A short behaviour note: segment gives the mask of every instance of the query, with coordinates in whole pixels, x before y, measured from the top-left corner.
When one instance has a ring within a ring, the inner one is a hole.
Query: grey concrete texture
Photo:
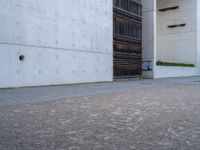
[[[112,0],[56,0],[52,1],[46,0],[0,0],[0,14],[1,18],[0,27],[0,76],[1,80],[0,84],[0,88],[32,86],[52,85],[93,82],[108,81],[112,81],[113,73],[112,74],[113,62],[113,39],[112,34],[113,30],[112,7]],[[22,54],[26,58],[22,61],[18,59]]]
[[[1,103],[0,110],[0,149],[3,150],[93,150],[152,150],[199,150],[200,146],[200,77],[192,77],[190,78],[180,78],[172,79],[150,80],[105,83],[67,86],[14,89],[4,89],[0,90],[1,100],[6,101],[6,97],[9,100],[9,96],[5,96],[10,92],[10,98],[14,101],[20,100],[16,106],[16,102]],[[33,98],[43,97],[40,100],[34,101]],[[46,96],[42,95],[42,90]],[[60,94],[62,93],[72,93],[70,94]],[[75,91],[79,91],[77,95]],[[25,99],[21,101],[20,98]]]

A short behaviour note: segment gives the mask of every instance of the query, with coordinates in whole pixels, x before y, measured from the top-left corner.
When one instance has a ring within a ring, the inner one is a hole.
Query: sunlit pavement
[[[200,146],[200,77],[192,77],[188,78],[180,78],[153,80],[127,81],[121,82],[88,84],[44,87],[9,89],[0,89],[0,150],[94,150],[133,150],[131,149],[141,150],[199,150]]]

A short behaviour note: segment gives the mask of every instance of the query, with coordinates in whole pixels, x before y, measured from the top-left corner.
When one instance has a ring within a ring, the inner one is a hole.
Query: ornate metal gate
[[[137,77],[141,76],[142,72],[142,62],[141,64],[142,58],[142,5],[141,0],[114,0],[113,9],[114,14],[113,18],[114,24],[114,36],[113,34],[114,41],[113,45],[114,51],[114,78],[126,78]]]

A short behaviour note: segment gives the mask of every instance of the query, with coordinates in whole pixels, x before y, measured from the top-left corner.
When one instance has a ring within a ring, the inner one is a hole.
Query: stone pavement
[[[200,150],[200,77],[191,77],[189,78],[177,78],[171,79],[149,80],[88,84],[64,86],[42,87],[33,88],[3,89],[0,90],[0,150],[135,150]]]

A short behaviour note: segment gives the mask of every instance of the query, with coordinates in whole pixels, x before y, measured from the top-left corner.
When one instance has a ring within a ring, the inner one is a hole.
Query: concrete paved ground
[[[0,150],[94,150],[164,150],[200,150],[200,77],[192,77],[190,78],[183,78],[121,82],[92,84],[64,86],[45,87],[12,89],[0,89]]]

